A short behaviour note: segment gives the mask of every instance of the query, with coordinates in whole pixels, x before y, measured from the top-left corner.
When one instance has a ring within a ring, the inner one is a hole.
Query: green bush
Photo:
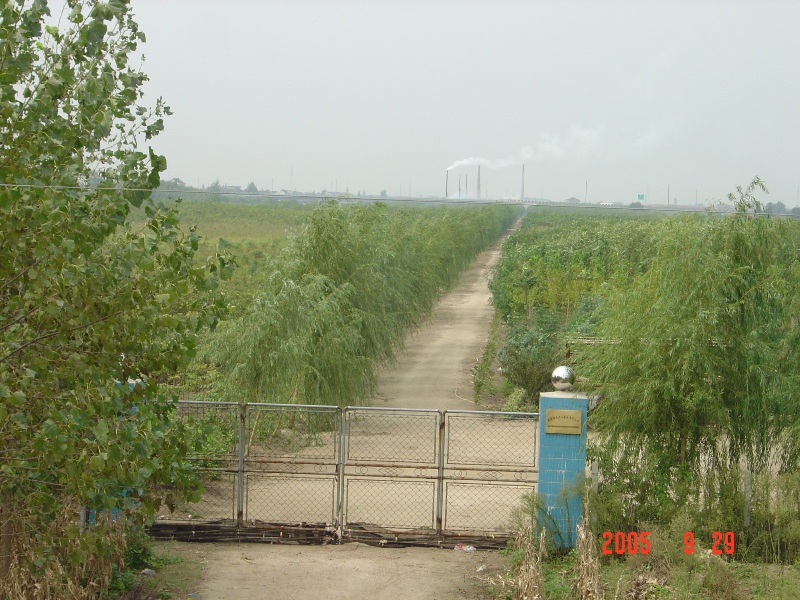
[[[746,559],[789,564],[797,564],[800,560],[800,473],[773,475],[766,471],[753,477],[752,490],[751,527],[745,528],[739,539],[741,555]]]
[[[515,388],[509,395],[506,402],[501,409],[504,412],[534,412],[538,407],[538,403],[535,405],[531,402],[530,397],[524,388]]]
[[[521,319],[510,322],[505,342],[497,354],[504,377],[516,386],[523,388],[529,398],[538,398],[538,393],[550,389],[552,371],[563,360],[559,340],[551,323],[532,324],[526,320]]]

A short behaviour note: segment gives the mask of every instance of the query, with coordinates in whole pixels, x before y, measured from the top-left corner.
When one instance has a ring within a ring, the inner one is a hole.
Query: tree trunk
[[[8,576],[11,568],[13,540],[12,517],[12,509],[11,504],[0,502],[0,580],[5,580]]]
[[[681,430],[679,440],[679,448],[680,466],[683,468],[686,464],[687,442],[687,435],[685,430]]]

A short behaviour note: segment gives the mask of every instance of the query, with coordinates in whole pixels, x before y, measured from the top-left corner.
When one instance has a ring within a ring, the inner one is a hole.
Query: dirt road
[[[354,544],[335,546],[215,545],[203,544],[201,558],[204,567],[196,598],[203,600],[238,600],[268,598],[295,599],[315,598],[368,600],[448,600],[489,597],[481,578],[503,571],[505,560],[494,552],[466,552],[449,549],[413,548],[393,549]],[[487,283],[491,267],[499,257],[499,245],[480,255],[454,288],[443,296],[426,324],[408,338],[405,351],[394,366],[381,372],[376,405],[407,408],[475,409],[472,399],[471,369],[480,355],[487,336],[492,311]]]
[[[487,284],[490,270],[499,258],[499,245],[480,255],[469,269],[462,274],[457,285],[442,297],[428,322],[407,338],[405,352],[399,356],[395,365],[380,374],[378,399],[375,405],[400,408],[475,409],[471,379],[471,370],[480,356],[487,337],[492,314],[491,297]]]
[[[182,555],[189,560],[199,560],[202,574],[197,586],[188,585],[192,600],[314,600],[320,598],[328,600],[453,600],[491,598],[485,579],[503,572],[506,560],[495,552],[479,550],[472,552],[417,547],[386,549],[355,543],[336,546],[312,546],[245,544],[180,544],[179,549],[171,542],[164,550]]]

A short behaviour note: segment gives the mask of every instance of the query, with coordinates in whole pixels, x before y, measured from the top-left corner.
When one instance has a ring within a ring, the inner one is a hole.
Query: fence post
[[[577,537],[577,525],[582,517],[582,487],[586,466],[586,420],[588,409],[587,395],[568,391],[540,392],[539,478],[538,493],[545,500],[547,514],[557,530],[552,532],[560,539],[559,545],[564,548],[573,548]]]
[[[337,460],[337,501],[334,527],[336,528],[340,544],[342,542],[344,525],[344,468],[346,448],[347,425],[346,420],[348,412],[346,407],[338,407],[339,420],[338,435],[336,444]]]
[[[237,528],[243,527],[244,493],[244,459],[246,440],[246,416],[247,404],[239,404],[239,411],[238,459],[237,474]]]
[[[445,455],[445,441],[446,419],[447,411],[445,410],[443,414],[440,410],[438,414],[439,421],[438,428],[438,462],[436,492],[436,535],[441,535],[443,530],[444,475]]]

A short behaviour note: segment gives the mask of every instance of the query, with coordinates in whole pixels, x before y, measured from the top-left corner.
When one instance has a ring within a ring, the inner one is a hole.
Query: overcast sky
[[[797,206],[800,183],[800,1],[734,2],[403,1],[131,0],[147,42],[144,47],[149,99],[162,96],[175,112],[153,146],[169,160],[165,178],[179,177],[191,185],[221,183],[315,191],[332,188],[338,191],[443,196],[448,166],[450,195],[475,193],[476,165],[481,164],[482,195],[494,198],[520,195],[522,163],[526,164],[525,196],[562,200],[573,196],[595,202],[631,202],[644,193],[650,203],[665,203],[668,193],[681,204],[707,203],[760,176],[772,192],[765,200]]]

